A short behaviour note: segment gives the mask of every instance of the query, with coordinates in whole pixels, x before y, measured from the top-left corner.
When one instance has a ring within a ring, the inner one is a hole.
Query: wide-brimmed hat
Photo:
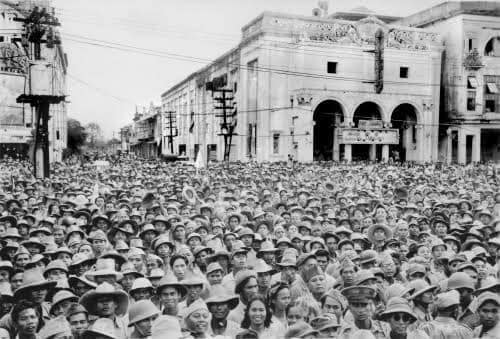
[[[209,297],[205,301],[209,309],[212,304],[228,303],[230,310],[231,310],[237,307],[239,302],[239,297],[236,295],[232,295],[228,294],[226,289],[221,285],[216,285],[211,288]]]
[[[76,286],[77,283],[80,282],[84,284],[90,288],[95,288],[98,286],[94,282],[89,280],[82,276],[81,277],[73,275],[71,275],[70,277],[69,275],[68,282],[69,286],[74,290]]]
[[[73,255],[72,261],[69,266],[68,268],[70,269],[74,269],[76,266],[84,264],[93,265],[96,263],[96,259],[94,258],[89,257],[87,254],[83,253],[77,253]]]
[[[96,263],[95,270],[86,273],[85,276],[88,279],[92,281],[95,280],[95,277],[102,276],[107,276],[114,275],[117,281],[121,280],[123,276],[122,273],[116,271],[115,267],[115,263],[114,259],[106,258],[99,258]]]
[[[46,279],[48,274],[48,273],[53,270],[60,270],[65,272],[68,273],[68,268],[65,263],[61,260],[57,259],[50,262],[49,263],[44,270],[43,274]]]
[[[159,282],[157,288],[157,293],[159,293],[163,288],[168,287],[172,287],[176,289],[180,294],[182,299],[187,294],[187,290],[185,286],[181,283],[171,274],[166,274]]]
[[[429,285],[425,280],[421,279],[415,279],[409,283],[407,287],[413,289],[414,291],[412,295],[407,299],[412,300],[426,292],[435,290],[439,287],[433,285]]]
[[[93,290],[87,292],[81,297],[79,302],[85,307],[90,314],[94,315],[98,315],[96,306],[98,298],[105,297],[111,297],[115,300],[117,304],[116,315],[124,315],[127,311],[129,302],[129,298],[127,293],[121,290],[116,289],[114,286],[106,282],[104,282],[99,285]]]
[[[115,325],[114,321],[108,318],[98,318],[88,329],[84,331],[82,335],[82,339],[93,339],[97,337],[101,337],[103,336],[107,338],[114,339],[119,339],[119,338],[116,332]]]
[[[52,289],[58,284],[54,281],[47,281],[42,275],[39,269],[33,268],[35,269],[26,270],[23,274],[23,281],[21,285],[14,293],[14,298],[17,300],[25,299],[29,298],[28,293],[35,289],[46,289],[50,291]]]
[[[375,242],[374,235],[375,231],[379,229],[381,229],[384,231],[386,239],[387,240],[391,238],[392,238],[392,233],[391,229],[387,226],[382,224],[373,224],[375,225],[371,225],[368,229],[367,234],[368,239],[373,243]]]
[[[32,246],[38,247],[40,250],[40,252],[45,252],[45,245],[41,243],[41,242],[38,238],[34,237],[32,237],[27,240],[21,242],[20,245],[26,248]]]
[[[134,303],[130,306],[129,313],[129,326],[133,326],[136,323],[152,317],[160,314],[160,310],[149,300],[141,300]]]

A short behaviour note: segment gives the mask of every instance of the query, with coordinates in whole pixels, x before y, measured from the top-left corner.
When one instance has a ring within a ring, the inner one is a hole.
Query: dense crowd
[[[68,162],[54,166],[50,179],[34,179],[29,163],[5,158],[0,163],[0,339],[27,339],[260,338],[264,339],[305,338],[409,338],[500,338],[500,261],[500,189],[494,166],[486,163],[466,166],[435,164],[345,164],[322,162],[312,164],[254,163],[215,164],[199,170],[188,164],[119,158],[106,161]]]

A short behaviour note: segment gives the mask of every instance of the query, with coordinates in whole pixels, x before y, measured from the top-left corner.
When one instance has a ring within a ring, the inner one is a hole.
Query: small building
[[[433,30],[441,34],[445,48],[442,67],[442,90],[439,159],[443,161],[465,163],[483,161],[500,161],[500,2],[476,1],[453,1],[441,4],[410,16],[398,22],[403,25]]]
[[[147,110],[145,107],[142,113],[136,112],[134,119],[133,126],[129,131],[131,133],[129,137],[130,145],[129,151],[140,157],[145,158],[156,158],[161,154],[162,142],[162,116],[161,107],[151,103],[150,107]]]
[[[274,161],[286,161],[289,155],[299,161],[308,162],[316,160],[388,160],[390,156],[406,160],[423,161],[438,160],[438,134],[442,45],[438,34],[432,30],[393,24],[399,18],[367,13],[363,10],[330,15],[304,16],[265,12],[243,27],[241,40],[238,45],[207,66],[194,73],[162,94],[162,108],[164,112],[175,112],[179,135],[174,138],[173,152],[178,155],[185,154],[193,160],[201,149],[205,160]],[[231,140],[222,137],[228,126],[235,129]],[[221,102],[226,102],[225,115]]]

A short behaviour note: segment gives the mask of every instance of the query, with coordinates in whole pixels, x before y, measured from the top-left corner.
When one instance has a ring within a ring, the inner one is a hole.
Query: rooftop
[[[500,2],[496,1],[448,1],[409,16],[398,21],[396,24],[404,26],[417,27],[424,27],[433,23],[451,18],[463,14],[487,16],[500,16]]]
[[[402,17],[379,14],[363,6],[360,6],[347,11],[339,11],[334,13],[329,16],[330,19],[340,19],[354,21],[358,21],[369,16],[373,16],[386,23],[391,23],[402,19]]]

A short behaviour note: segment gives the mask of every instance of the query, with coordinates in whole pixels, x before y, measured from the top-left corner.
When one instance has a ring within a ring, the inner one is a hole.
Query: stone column
[[[447,142],[446,157],[446,161],[449,165],[452,161],[452,132],[451,128],[448,128],[447,131]]]
[[[370,161],[376,161],[376,149],[377,145],[375,144],[371,144],[373,145],[370,145],[369,153],[369,157]]]
[[[461,164],[465,164],[466,162],[466,136],[465,131],[461,128],[459,128],[458,133],[458,163]]]
[[[350,144],[345,144],[344,147],[344,160],[349,163],[352,161],[352,145]]]
[[[334,129],[333,136],[333,160],[335,161],[339,161],[340,159],[340,145],[338,141],[338,138],[339,128],[335,127]]]
[[[481,129],[479,129],[478,133],[473,137],[472,152],[472,161],[475,162],[480,162],[481,160]]]
[[[382,146],[382,162],[387,162],[389,159],[389,145],[385,144],[383,145]]]

